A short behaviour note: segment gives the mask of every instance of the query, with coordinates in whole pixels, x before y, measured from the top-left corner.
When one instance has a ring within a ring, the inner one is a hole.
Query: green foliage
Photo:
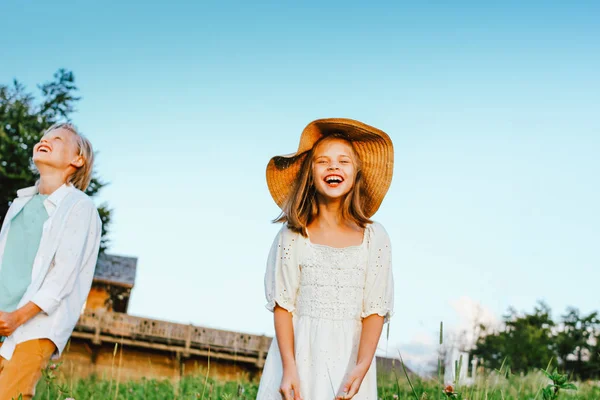
[[[546,372],[546,370],[542,370],[545,376],[553,382],[547,385],[546,387],[542,389],[542,396],[543,400],[555,400],[559,398],[560,390],[577,390],[577,387],[573,383],[569,382],[568,376],[560,374],[555,369],[553,373]]]
[[[167,380],[145,379],[122,382],[118,385],[108,380],[103,380],[93,376],[85,379],[65,380],[61,386],[56,383],[60,380],[53,380],[49,384],[42,380],[38,386],[34,400],[63,400],[68,397],[77,400],[103,400],[107,399],[124,400],[201,400],[203,392],[206,400],[252,400],[256,398],[259,383],[255,381],[220,381],[200,375],[182,377],[178,382]],[[524,377],[513,377],[508,380],[494,374],[484,377],[473,386],[463,386],[460,393],[447,387],[442,396],[447,399],[492,400],[506,400],[543,399],[548,377],[537,372]],[[436,380],[424,380],[418,377],[412,378],[412,388],[405,379],[389,380],[380,377],[378,381],[378,398],[384,400],[415,400],[415,391],[420,395],[419,399],[440,400],[440,389]],[[590,384],[581,383],[576,395],[572,390],[571,382],[557,380],[552,383],[562,385],[559,391],[559,397],[550,397],[550,399],[570,399],[591,400],[600,398],[600,387]]]
[[[577,377],[583,379],[596,376],[600,370],[600,363],[598,359],[599,346],[600,342],[600,318],[597,312],[593,312],[588,315],[582,315],[579,310],[573,308],[569,308],[566,314],[562,316],[562,323],[560,331],[556,336],[556,349],[558,357],[563,361],[563,368],[574,372]]]
[[[425,400],[429,399],[476,400],[546,400],[571,399],[590,400],[600,398],[600,386],[592,383],[580,383],[578,388],[567,376],[554,371],[539,369],[527,375],[514,375],[506,363],[502,363],[499,369],[478,375],[476,381],[466,384],[459,382],[462,358],[455,362],[455,378],[452,384],[441,388],[438,379],[425,379],[409,374],[400,355],[400,363],[404,373],[404,379],[400,379],[398,371],[393,370],[393,376],[378,375],[378,398],[382,400]],[[85,400],[90,399],[139,400],[205,399],[210,400],[248,400],[257,398],[258,382],[241,379],[234,381],[219,381],[209,377],[210,366],[204,374],[185,376],[178,380],[143,379],[136,381],[115,382],[111,380],[99,379],[95,375],[80,379],[66,378],[59,370],[60,364],[50,364],[43,373],[44,378],[38,386],[34,400]],[[114,358],[117,353],[115,345]]]
[[[588,379],[597,377],[600,373],[600,362],[598,354],[600,340],[600,320],[596,311],[588,315],[581,315],[577,309],[570,309],[557,323],[552,320],[549,307],[540,302],[532,313],[519,315],[514,309],[510,309],[508,314],[504,318],[504,326],[499,332],[489,332],[482,328],[482,334],[478,339],[472,354],[478,357],[487,369],[499,369],[504,362],[510,370],[519,373],[525,373],[537,369],[539,365],[548,365],[551,361],[556,366],[560,365],[561,369],[568,371],[580,379]]]
[[[513,309],[509,309],[509,314],[504,317],[505,326],[504,330],[496,334],[485,336],[478,340],[476,349],[473,353],[484,360],[489,368],[499,368],[504,359],[512,370],[527,372],[534,369],[541,364],[546,365],[554,356],[552,349],[552,330],[554,323],[550,316],[550,311],[543,303],[534,309],[534,313],[521,316]]]
[[[38,87],[41,93],[41,97],[39,101],[20,83],[16,79],[9,85],[0,85],[0,223],[2,223],[11,201],[15,198],[18,189],[34,185],[38,177],[37,172],[31,160],[34,145],[38,142],[44,131],[54,123],[62,121],[69,121],[69,117],[75,110],[75,105],[81,98],[76,95],[77,90],[73,73],[61,68],[54,76],[53,80]],[[106,250],[108,243],[107,236],[111,212],[106,205],[100,205],[99,211],[103,224],[101,251]],[[91,196],[95,196],[106,183],[95,175],[86,193]]]

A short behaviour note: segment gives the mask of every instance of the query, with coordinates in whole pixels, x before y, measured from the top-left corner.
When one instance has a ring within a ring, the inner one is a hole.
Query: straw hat
[[[391,183],[393,170],[393,145],[391,140],[385,132],[355,120],[339,118],[316,120],[308,124],[302,132],[297,152],[292,154],[274,157],[269,161],[266,172],[267,184],[271,195],[278,206],[282,208],[298,175],[303,161],[307,154],[319,139],[332,133],[342,132],[352,142],[357,153],[362,162],[362,169],[365,197],[364,209],[368,217],[372,216],[378,209]]]

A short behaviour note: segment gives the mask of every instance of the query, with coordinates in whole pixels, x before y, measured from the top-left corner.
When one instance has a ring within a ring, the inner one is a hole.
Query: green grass
[[[255,399],[259,382],[233,382],[217,381],[202,375],[186,377],[176,383],[166,380],[145,379],[138,381],[121,382],[117,385],[114,381],[91,378],[71,380],[62,380],[55,374],[48,379],[43,378],[38,387],[34,400],[63,400],[69,397],[79,400],[95,399],[100,400],[171,400],[175,399],[246,400]],[[436,400],[449,398],[475,400],[542,400],[542,389],[551,382],[542,372],[523,376],[511,376],[507,378],[498,373],[492,373],[482,377],[474,386],[459,386],[453,389],[461,395],[445,394],[437,379],[427,380],[412,378],[412,387],[401,369],[396,373],[379,379],[379,398],[383,400],[406,399],[423,399]],[[560,391],[558,399],[600,399],[600,386],[595,386],[590,383],[576,383],[577,390]]]
[[[510,368],[503,363],[499,370],[485,372],[481,369],[475,382],[466,386],[457,379],[450,383],[444,383],[442,376],[442,360],[439,359],[437,375],[429,379],[424,379],[408,373],[402,361],[387,375],[380,372],[378,378],[378,399],[383,400],[527,400],[559,400],[563,399],[600,400],[600,382],[571,382],[568,376],[549,370],[551,363],[546,368],[527,375],[512,375]],[[187,376],[176,382],[168,380],[146,379],[122,382],[94,377],[66,379],[61,372],[61,364],[50,364],[43,372],[43,377],[38,386],[34,400],[64,400],[70,398],[77,400],[184,400],[190,399],[213,400],[255,400],[258,389],[258,382],[245,380],[233,381],[219,381],[208,377],[210,366],[210,359],[206,373],[193,376]],[[455,371],[461,371],[462,357],[455,362]],[[443,344],[443,325],[440,324],[440,345]],[[117,353],[116,344],[113,359]],[[306,399],[310,400],[329,400],[327,399]]]

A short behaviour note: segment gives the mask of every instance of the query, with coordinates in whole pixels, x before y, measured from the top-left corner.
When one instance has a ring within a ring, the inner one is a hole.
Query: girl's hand
[[[370,366],[365,367],[360,365],[356,365],[350,373],[346,382],[342,388],[342,392],[334,399],[339,400],[346,400],[351,399],[357,394],[359,390],[363,380]]]
[[[280,388],[280,392],[283,400],[302,400],[300,394],[300,390],[299,379],[296,367],[294,366],[292,367],[284,368],[282,380]]]

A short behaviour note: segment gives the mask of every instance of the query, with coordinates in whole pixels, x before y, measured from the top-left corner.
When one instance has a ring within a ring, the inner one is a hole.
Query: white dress
[[[387,322],[393,312],[394,290],[391,262],[391,245],[385,229],[378,223],[368,225],[361,245],[342,248],[313,244],[310,240],[284,226],[276,237],[270,252],[265,277],[265,289],[269,310],[273,311],[276,304],[292,313],[295,342],[295,356],[302,399],[307,400],[331,400],[340,392],[348,374],[355,367],[362,326],[362,319],[373,314],[384,316]],[[276,338],[269,349],[256,400],[282,400],[279,390],[282,377],[282,363]],[[375,358],[354,400],[377,400]]]

